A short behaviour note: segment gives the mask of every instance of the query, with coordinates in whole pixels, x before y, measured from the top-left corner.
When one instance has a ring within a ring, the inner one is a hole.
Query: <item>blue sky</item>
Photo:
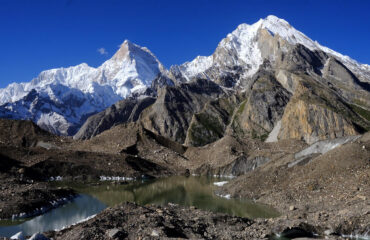
[[[370,64],[370,1],[350,0],[352,1],[332,0],[313,1],[309,0],[284,0],[276,1],[262,0],[238,1],[234,0],[222,1],[218,0],[156,1],[133,0],[129,1],[119,0],[107,0],[101,1],[84,0],[0,0],[0,89],[12,82],[29,81],[43,70],[59,67],[66,67],[85,62],[92,66],[98,66],[113,55],[120,44],[126,39],[150,49],[166,67],[191,60],[198,55],[211,55],[220,40],[242,23],[253,23],[272,14],[284,19],[296,28],[320,43],[364,63]],[[104,48],[107,54],[99,53],[98,48]]]

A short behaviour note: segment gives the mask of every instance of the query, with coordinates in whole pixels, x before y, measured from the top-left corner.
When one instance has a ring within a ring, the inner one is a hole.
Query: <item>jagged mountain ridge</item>
[[[250,26],[245,24],[241,26],[221,42],[213,55],[209,57],[199,57],[190,63],[171,67],[169,75],[176,83],[176,89],[180,90],[188,83],[193,83],[193,89],[200,89],[193,93],[187,90],[185,98],[182,93],[175,97],[165,96],[172,90],[165,86],[158,93],[157,100],[151,105],[149,110],[144,109],[138,120],[148,129],[172,140],[189,145],[201,146],[216,140],[228,134],[264,140],[274,130],[274,140],[294,138],[303,140],[309,143],[322,139],[351,135],[365,131],[370,128],[370,120],[367,116],[370,99],[369,77],[362,75],[362,80],[335,56],[335,52],[316,48],[319,44],[312,41],[289,25],[286,21],[271,16]],[[200,90],[206,81],[216,83],[224,89],[224,93],[214,97]],[[207,96],[201,103],[194,107],[195,111],[185,110],[179,118],[180,108],[172,108],[180,103],[185,106],[194,105],[193,100],[199,92]],[[90,129],[98,135],[100,129],[93,124],[96,120],[86,122],[76,138],[86,139],[95,135],[86,134],[85,129]],[[108,115],[100,114],[99,121],[104,123],[104,129],[107,129]],[[275,31],[282,29],[280,34],[275,34],[265,26],[269,27]],[[307,42],[307,46],[300,44]],[[190,71],[183,71],[188,67]],[[110,125],[115,125],[115,120]]]
[[[91,67],[84,63],[79,65],[67,68],[60,68],[43,71],[38,77],[27,83],[15,83],[11,84],[6,88],[0,90],[0,116],[9,118],[20,119],[28,119],[33,121],[44,128],[54,133],[64,135],[73,135],[83,123],[88,116],[101,111],[133,93],[139,94],[151,86],[153,80],[155,79],[166,71],[162,65],[154,55],[146,47],[141,47],[126,40],[112,58],[103,63],[100,67],[96,68]]]

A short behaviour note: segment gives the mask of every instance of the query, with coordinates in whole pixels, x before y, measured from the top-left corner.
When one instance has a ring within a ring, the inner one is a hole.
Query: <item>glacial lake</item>
[[[88,184],[59,182],[53,183],[57,186],[69,186],[81,194],[70,202],[58,208],[52,210],[42,215],[27,220],[19,221],[4,220],[0,221],[0,236],[9,237],[21,231],[26,235],[31,235],[37,232],[43,232],[51,230],[58,230],[80,222],[92,216],[97,214],[106,208],[112,206],[125,202],[135,202],[141,205],[151,204],[164,205],[170,203],[174,203],[185,206],[194,206],[200,209],[208,210],[214,212],[226,213],[230,215],[251,218],[256,218],[260,217],[267,218],[278,216],[278,212],[269,206],[258,204],[248,200],[234,199],[228,199],[219,196],[214,193],[217,187],[214,183],[229,180],[217,178],[173,176],[172,177],[141,181],[137,181],[126,184],[118,184],[114,185],[109,182],[99,182],[99,184]]]

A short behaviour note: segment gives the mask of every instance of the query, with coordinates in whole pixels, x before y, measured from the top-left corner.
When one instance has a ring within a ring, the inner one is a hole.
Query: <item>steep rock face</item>
[[[183,143],[186,137],[186,133],[194,113],[199,112],[207,102],[208,102],[219,97],[225,93],[220,86],[211,81],[201,79],[197,79],[192,82],[181,84],[175,87],[166,86],[159,90],[157,101],[149,107],[143,111],[140,120],[144,127],[162,136],[169,138],[169,139]]]
[[[302,45],[297,45],[295,46],[291,46],[288,51],[284,53],[282,52],[278,53],[277,61],[275,63],[274,70],[276,78],[286,89],[292,93],[294,93],[296,89],[297,78],[296,73],[303,73],[308,74],[315,80],[323,84],[323,87],[328,87],[347,102],[356,104],[366,108],[370,107],[369,101],[364,99],[370,99],[370,86],[368,83],[360,81],[345,65],[335,58],[319,50],[312,51]]]
[[[306,76],[301,76],[301,81],[298,85],[297,90],[288,104],[284,111],[281,123],[281,128],[278,137],[280,139],[299,139],[311,143],[324,139],[328,139],[350,135],[355,135],[364,131],[370,127],[369,122],[358,115],[345,103],[329,89],[315,83],[311,79]]]
[[[344,65],[336,59],[319,50],[312,51],[302,45],[297,45],[293,48],[290,48],[285,54],[276,59],[275,74],[277,81],[289,91],[295,95],[285,109],[278,135],[278,139],[287,139],[291,138],[304,140],[308,143],[312,143],[319,140],[357,134],[369,129],[369,123],[368,112],[365,108],[369,106],[364,99],[370,99],[367,83],[362,82]]]
[[[286,110],[282,122],[282,127],[279,136],[280,139],[302,139],[310,144],[322,139],[339,137],[358,134],[353,124],[347,120],[341,115],[322,106],[318,105],[308,104],[301,100],[298,100],[295,104],[289,105]]]
[[[303,45],[298,44],[290,47],[286,53],[281,53],[280,57],[277,61],[277,66],[288,71],[293,72],[301,71],[302,72],[310,72],[315,73],[319,75],[321,74],[320,69],[322,69],[327,58],[327,54],[319,50],[312,51]]]
[[[137,121],[142,111],[149,106],[155,102],[155,98],[149,97],[144,97],[137,99],[132,99],[128,98],[118,102],[105,110],[99,113],[88,118],[87,120],[74,137],[74,139],[88,139],[99,134],[104,131],[109,129],[114,126],[121,123],[132,122]]]
[[[361,82],[348,68],[335,58],[330,57],[326,62],[322,70],[322,74],[323,78],[327,79],[327,85],[328,85],[337,92],[349,102],[356,104],[369,109],[370,107],[370,84],[366,82]]]
[[[162,65],[152,53],[146,47],[141,47],[126,40],[112,58],[103,63],[100,67],[96,68],[91,67],[84,63],[73,67],[53,69],[41,72],[38,77],[27,83],[11,84],[6,88],[0,90],[0,117],[16,119],[29,119],[41,126],[45,129],[57,134],[64,135],[73,135],[83,124],[87,117],[103,110],[120,100],[132,94],[140,95],[150,88],[153,81],[162,75],[166,75],[166,71]]]

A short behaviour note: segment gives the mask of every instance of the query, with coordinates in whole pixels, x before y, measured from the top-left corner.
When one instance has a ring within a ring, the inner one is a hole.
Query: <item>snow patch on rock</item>
[[[228,181],[223,181],[219,182],[214,182],[213,184],[220,187],[228,183]]]
[[[315,153],[324,154],[329,151],[344,144],[354,141],[360,137],[360,135],[356,135],[358,136],[350,136],[333,139],[329,140],[325,140],[317,142],[311,145],[305,149],[295,154],[295,159],[298,159]]]
[[[216,196],[218,196],[222,198],[231,199],[231,195],[229,194],[223,195],[219,194]]]
[[[269,134],[266,140],[264,141],[267,142],[277,142],[278,140],[278,135],[280,131],[281,127],[281,120],[279,120],[276,124],[273,129]]]

